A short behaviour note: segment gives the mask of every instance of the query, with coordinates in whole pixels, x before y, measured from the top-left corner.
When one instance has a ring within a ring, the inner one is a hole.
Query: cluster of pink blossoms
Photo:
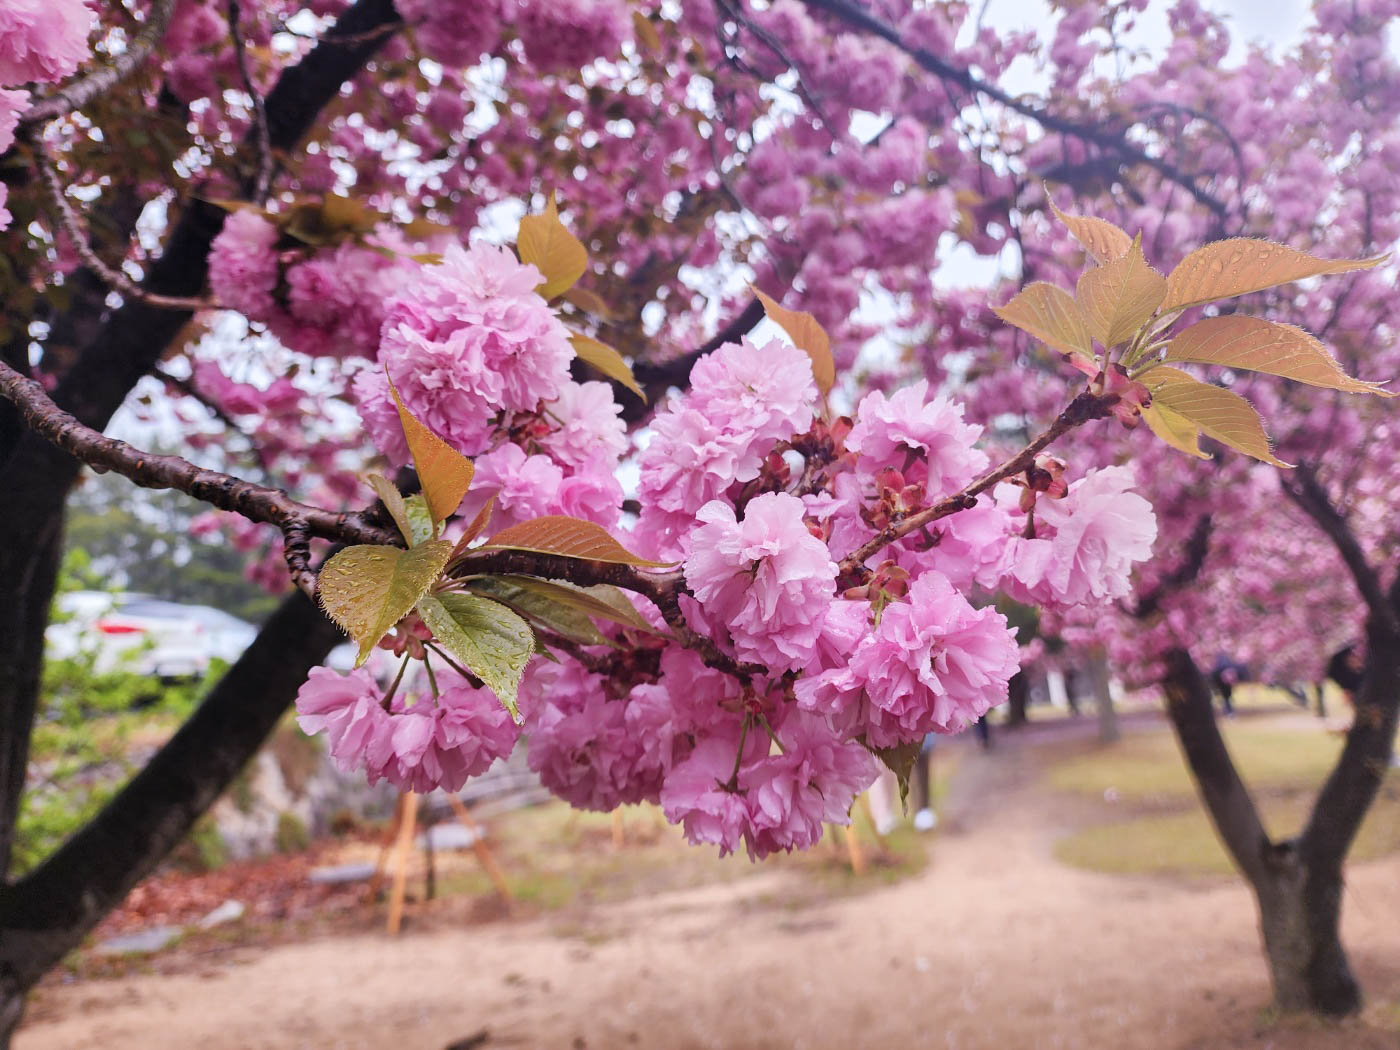
[[[727,343],[695,364],[688,389],[654,414],[637,461],[640,514],[625,543],[646,555],[680,563],[686,587],[678,602],[691,630],[731,662],[730,674],[671,636],[657,609],[633,599],[654,630],[608,625],[611,645],[583,645],[529,665],[518,694],[529,763],[549,790],[577,807],[604,810],[642,801],[658,803],[692,840],[755,856],[812,845],[826,823],[846,821],[852,801],[878,774],[874,753],[965,728],[1002,700],[1020,659],[1014,633],[989,601],[1000,590],[1066,605],[1121,595],[1133,565],[1148,556],[1155,530],[1150,506],[1126,490],[1130,474],[1106,469],[1017,504],[989,499],[898,538],[858,563],[855,552],[886,528],[964,488],[989,467],[977,426],[924,382],[863,398],[852,419],[832,419],[823,408],[808,355],[784,341]],[[615,475],[630,446],[607,385],[570,381],[568,334],[535,289],[539,275],[502,248],[454,248],[388,304],[378,357],[409,409],[456,447],[476,457],[477,479],[460,512],[471,515],[493,496],[498,509],[490,530],[542,514],[567,513],[616,527],[623,493]],[[509,749],[513,725],[475,722],[485,692],[454,684],[435,697],[385,703],[367,674],[346,685],[325,671],[310,681],[299,704],[306,728],[327,727],[335,754],[403,785],[446,783]],[[365,370],[355,386],[368,431],[392,461],[407,461],[398,420],[381,370]],[[1034,506],[1035,530],[1026,528],[1026,506]],[[448,754],[455,745],[468,755],[454,764]]]
[[[221,305],[262,324],[288,348],[312,356],[373,357],[380,343],[386,301],[407,282],[414,280],[420,267],[408,257],[416,250],[393,226],[380,225],[364,243],[348,240],[331,249],[312,251],[294,242],[285,245],[280,229],[255,211],[241,210],[230,215],[212,245],[209,260],[210,285]]]
[[[33,83],[56,83],[72,75],[91,53],[87,38],[94,25],[93,11],[81,0],[7,0],[0,8],[0,154],[4,154],[14,144],[14,133],[19,119],[30,104],[30,93],[17,87]],[[5,206],[9,188],[0,181],[0,231],[8,228],[13,218]]]

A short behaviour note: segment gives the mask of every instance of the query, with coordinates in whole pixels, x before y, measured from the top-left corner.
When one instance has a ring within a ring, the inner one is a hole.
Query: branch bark
[[[1185,189],[1198,202],[1215,214],[1218,223],[1223,228],[1228,219],[1228,209],[1223,202],[1200,186],[1196,177],[1134,145],[1121,134],[1093,125],[1079,123],[1010,95],[996,86],[928,51],[907,42],[896,28],[850,0],[803,0],[807,7],[827,13],[856,28],[885,40],[905,53],[918,65],[944,82],[974,94],[985,96],[1034,121],[1047,130],[1071,136],[1115,154],[1125,163],[1146,165]]]
[[[94,469],[117,472],[143,487],[175,489],[218,508],[237,513],[250,520],[275,525],[287,535],[294,529],[304,540],[314,536],[348,543],[399,545],[398,534],[374,525],[363,514],[331,511],[298,502],[279,489],[254,484],[231,475],[200,467],[178,456],[149,453],[89,428],[62,410],[45,394],[40,384],[0,362],[0,394],[15,405],[32,431]]]

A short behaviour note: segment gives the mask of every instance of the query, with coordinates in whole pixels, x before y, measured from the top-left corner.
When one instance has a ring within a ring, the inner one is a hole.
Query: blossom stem
[[[734,766],[730,777],[727,782],[721,785],[728,792],[738,792],[738,778],[748,731],[753,716],[746,714],[741,725],[741,731]]]
[[[1065,433],[1091,420],[1106,417],[1118,399],[1116,395],[1084,391],[1074,398],[1049,427],[1017,453],[958,492],[944,498],[926,509],[890,523],[872,538],[840,562],[840,579],[853,580],[865,574],[865,562],[885,547],[935,521],[976,505],[978,496],[1001,481],[1024,471],[1033,464],[1037,455]]]
[[[423,655],[423,665],[429,681],[430,688],[432,695],[435,700],[440,697],[440,691],[437,683],[435,674],[431,666],[426,649]]]
[[[385,711],[390,711],[392,700],[405,674],[410,658],[406,653],[394,679],[381,702],[381,705]]]

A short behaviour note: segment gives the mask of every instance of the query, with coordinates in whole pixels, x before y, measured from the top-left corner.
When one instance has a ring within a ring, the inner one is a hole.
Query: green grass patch
[[[1069,865],[1112,874],[1183,876],[1229,875],[1234,868],[1198,800],[1191,777],[1171,731],[1165,730],[1130,735],[1112,746],[1070,756],[1050,766],[1046,776],[1052,788],[1099,801],[1101,820],[1061,838],[1055,846],[1055,857]],[[1221,727],[1237,767],[1256,800],[1267,830],[1275,840],[1297,835],[1306,821],[1318,789],[1335,762],[1343,744],[1342,738],[1319,727],[1288,728],[1245,721],[1227,723]],[[1383,786],[1350,854],[1352,860],[1372,859],[1400,849],[1400,777]]]
[[[1234,869],[1203,809],[1196,808],[1180,813],[1150,814],[1085,828],[1056,842],[1056,858],[1072,866],[1112,874],[1135,875],[1206,876],[1231,874]],[[1373,859],[1400,849],[1400,792],[1393,788],[1383,792],[1368,815],[1349,857],[1354,861]],[[1290,798],[1268,798],[1261,802],[1265,824],[1275,838],[1288,836],[1299,831],[1309,811],[1310,799],[1296,795]]]
[[[1196,798],[1194,785],[1173,735],[1166,731],[1130,734],[1111,747],[1101,748],[1063,760],[1052,767],[1047,778],[1054,789],[1099,797],[1111,792],[1124,802],[1180,803]],[[1244,781],[1254,790],[1262,791],[1311,788],[1320,785],[1340,752],[1344,740],[1321,727],[1290,729],[1231,722],[1222,726],[1227,745]]]

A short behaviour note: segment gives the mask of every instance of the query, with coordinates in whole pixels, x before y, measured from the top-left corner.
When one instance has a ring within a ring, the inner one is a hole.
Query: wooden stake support
[[[401,930],[405,902],[408,868],[418,823],[417,819],[419,796],[411,792],[400,795],[391,827],[381,845],[374,875],[371,880],[368,893],[370,902],[376,901],[384,879],[387,858],[391,882],[386,930],[393,936]],[[485,832],[456,795],[448,794],[448,800],[458,821],[471,833],[473,851],[497,891],[509,906],[514,899],[503,871],[487,843]]]

